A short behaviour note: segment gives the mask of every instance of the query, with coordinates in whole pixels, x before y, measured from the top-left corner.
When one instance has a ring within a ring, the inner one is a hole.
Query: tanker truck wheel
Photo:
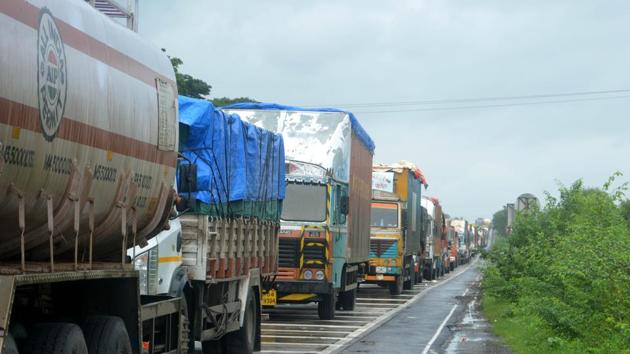
[[[399,295],[402,293],[403,287],[403,275],[399,275],[395,277],[395,281],[389,283],[389,291],[391,295]]]
[[[46,323],[37,325],[29,332],[29,336],[21,353],[32,354],[88,354],[88,350],[85,339],[80,327],[74,324],[68,323]]]
[[[336,302],[336,295],[333,289],[332,293],[326,294],[322,294],[320,299],[318,303],[318,313],[320,320],[333,320],[335,316]]]
[[[243,326],[237,331],[231,332],[225,335],[224,339],[225,347],[225,354],[249,354],[253,353],[256,340],[256,330],[257,326],[256,319],[256,303],[251,291],[250,291],[247,298],[246,309],[245,307]]]
[[[124,322],[120,317],[110,316],[96,316],[87,318],[82,327],[90,354],[132,354],[130,340]]]

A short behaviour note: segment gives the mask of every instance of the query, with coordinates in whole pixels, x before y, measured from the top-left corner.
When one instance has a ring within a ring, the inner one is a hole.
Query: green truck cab
[[[364,277],[369,255],[371,182],[374,146],[372,141],[351,113],[332,109],[314,110],[270,104],[240,104],[225,109],[231,113],[238,113],[240,117],[259,126],[283,134],[286,154],[285,176],[286,190],[280,223],[278,269],[272,290],[263,295],[263,306],[270,307],[280,304],[318,303],[319,319],[332,320],[337,309],[354,310],[358,280]]]
[[[366,283],[375,283],[389,288],[390,293],[396,295],[401,293],[403,289],[410,289],[420,278],[418,263],[423,250],[421,201],[421,186],[426,184],[426,180],[420,169],[409,162],[389,165],[376,165],[373,169],[373,191],[371,209],[371,226],[369,267],[365,279]]]
[[[276,301],[280,303],[299,303],[318,302],[319,318],[333,318],[336,309],[354,307],[358,267],[335,268],[335,263],[341,264],[344,260],[335,260],[335,250],[340,247],[343,236],[347,236],[349,205],[348,184],[335,180],[323,167],[298,161],[287,161],[286,178],[286,193],[281,221],[279,252],[279,272],[276,283]],[[348,282],[341,284],[340,280],[351,276]]]

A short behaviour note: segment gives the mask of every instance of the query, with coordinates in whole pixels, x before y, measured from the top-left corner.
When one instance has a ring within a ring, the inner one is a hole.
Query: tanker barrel
[[[50,262],[51,269],[58,263],[67,262],[77,268],[82,254],[88,267],[91,262],[111,261],[132,246],[132,239],[123,236],[127,229],[137,228],[138,241],[143,242],[159,233],[172,203],[178,143],[177,90],[175,74],[170,60],[159,48],[80,1],[38,1],[7,5],[25,10],[2,12],[0,27],[11,31],[0,37],[0,48],[12,48],[11,55],[0,57],[0,143],[0,220],[14,220],[18,216],[21,222],[5,222],[0,233],[0,262],[20,262],[23,270],[28,262]]]

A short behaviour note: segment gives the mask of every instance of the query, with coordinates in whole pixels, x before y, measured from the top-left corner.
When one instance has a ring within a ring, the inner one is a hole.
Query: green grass
[[[580,353],[584,351],[579,349],[579,343],[569,343],[555,337],[552,331],[547,328],[544,322],[535,316],[523,314],[519,312],[515,305],[488,295],[484,295],[482,301],[482,310],[484,315],[493,326],[493,333],[502,338],[504,341],[514,353],[555,353],[559,354],[570,353]]]

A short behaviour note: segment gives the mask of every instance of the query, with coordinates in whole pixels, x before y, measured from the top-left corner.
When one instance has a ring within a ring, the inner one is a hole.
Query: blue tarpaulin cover
[[[180,152],[197,166],[197,191],[193,193],[196,200],[202,204],[198,211],[221,216],[253,216],[266,219],[270,218],[277,219],[280,214],[280,206],[285,194],[285,161],[283,140],[282,136],[243,121],[235,114],[227,114],[215,108],[210,101],[179,96]]]
[[[352,112],[334,108],[308,108],[284,105],[272,103],[238,103],[221,108],[224,109],[267,110],[280,110],[293,111],[316,112],[342,112],[348,114],[351,122],[352,129],[363,145],[373,154],[375,149],[375,144],[368,134],[361,125],[358,120]]]

